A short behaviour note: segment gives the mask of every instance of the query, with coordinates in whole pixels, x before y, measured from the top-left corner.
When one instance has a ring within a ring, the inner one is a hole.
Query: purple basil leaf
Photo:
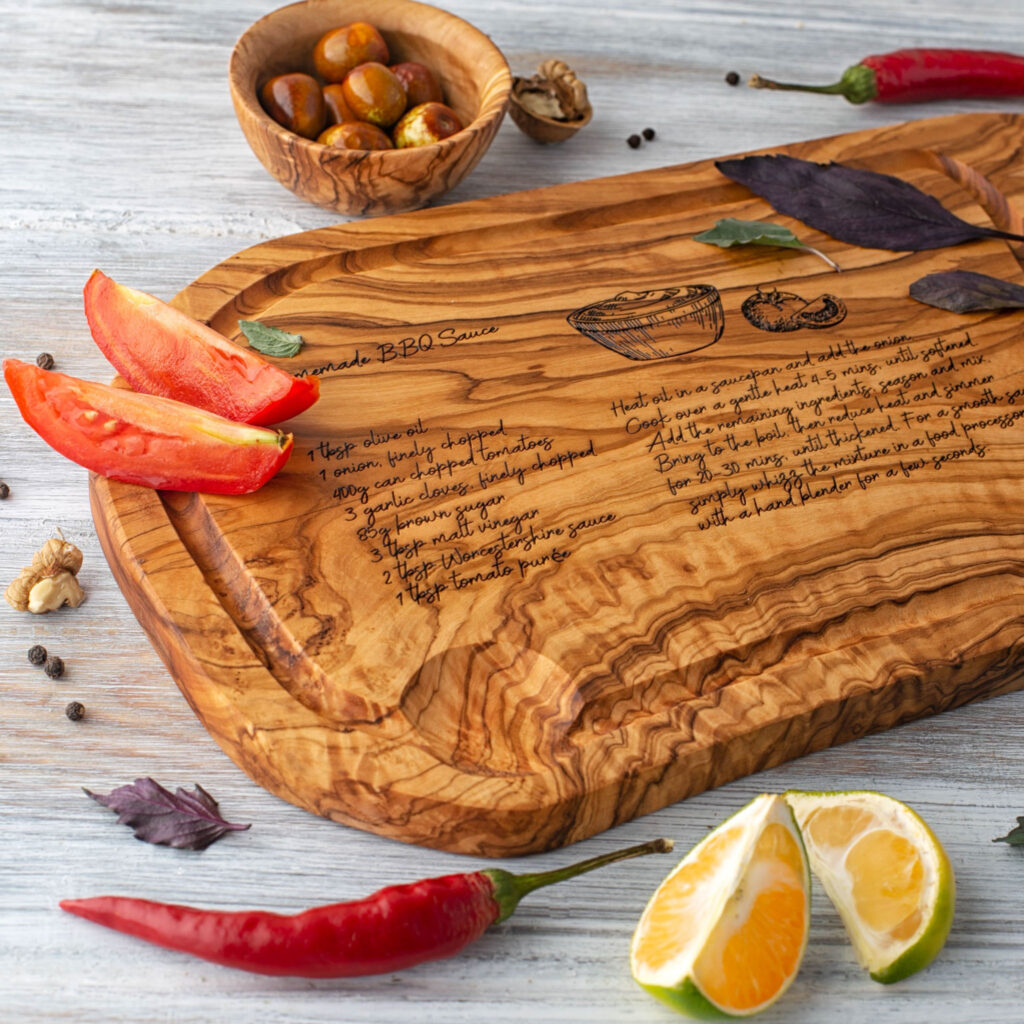
[[[901,251],[914,251],[950,246],[985,237],[1024,240],[1022,236],[966,222],[944,208],[938,200],[895,176],[848,167],[839,163],[820,164],[783,155],[765,155],[718,161],[715,166],[725,175],[767,200],[776,210],[844,242],[863,247]]]
[[[910,296],[922,303],[956,313],[964,313],[978,311],[1024,308],[1024,286],[987,275],[968,271],[951,271],[929,274],[912,283],[909,290]]]
[[[220,816],[217,803],[198,783],[191,794],[179,787],[174,795],[151,778],[140,778],[130,785],[121,786],[104,796],[84,790],[92,799],[118,813],[118,822],[132,827],[136,838],[148,842],[182,849],[203,850],[228,832],[246,830],[251,826],[228,823]]]

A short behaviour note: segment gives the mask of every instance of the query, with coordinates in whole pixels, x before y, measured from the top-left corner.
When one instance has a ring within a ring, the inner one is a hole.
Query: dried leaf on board
[[[957,313],[1024,308],[1024,286],[1015,283],[976,272],[958,270],[929,274],[913,282],[909,290],[910,296],[921,303]]]

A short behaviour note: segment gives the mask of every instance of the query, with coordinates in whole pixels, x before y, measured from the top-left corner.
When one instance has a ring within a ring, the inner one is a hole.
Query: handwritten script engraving
[[[627,435],[639,438],[662,485],[705,530],[873,486],[878,482],[936,470],[959,460],[986,458],[988,430],[1006,428],[1024,416],[1024,394],[1000,391],[982,353],[966,332],[923,341],[898,334],[863,344],[848,340],[805,352],[801,357],[695,383],[639,392],[612,400],[609,411]],[[1017,407],[992,416],[994,407]]]
[[[380,571],[385,584],[394,587],[397,599],[433,605],[445,592],[456,592],[497,579],[522,579],[537,568],[557,566],[571,555],[573,546],[587,530],[614,522],[615,513],[608,511],[562,523],[551,523],[529,499],[512,500],[536,476],[570,472],[575,466],[598,455],[593,440],[566,446],[547,434],[509,429],[503,420],[465,430],[429,429],[420,418],[403,428],[368,428],[362,437],[337,443],[324,440],[305,452],[320,480],[332,488],[331,494]]]

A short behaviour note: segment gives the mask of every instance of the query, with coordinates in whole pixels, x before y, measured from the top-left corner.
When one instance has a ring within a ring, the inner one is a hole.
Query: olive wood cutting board
[[[131,606],[191,706],[221,747],[267,790],[325,817],[405,841],[484,857],[524,854],[570,843],[731,779],[902,722],[1021,687],[1024,655],[1024,312],[954,315],[912,301],[909,284],[930,271],[959,268],[1024,280],[1013,244],[993,239],[917,254],[853,248],[787,219],[705,161],[310,231],[250,248],[204,274],[174,301],[242,345],[238,319],[258,319],[304,336],[304,349],[282,366],[321,378],[321,402],[289,423],[295,450],[283,473],[249,497],[158,492],[92,477],[92,509],[107,558]],[[927,120],[771,149],[898,174],[970,221],[1020,231],[1022,116],[983,113]],[[725,250],[692,240],[720,218],[773,219],[837,261],[840,274],[808,252],[755,246]]]

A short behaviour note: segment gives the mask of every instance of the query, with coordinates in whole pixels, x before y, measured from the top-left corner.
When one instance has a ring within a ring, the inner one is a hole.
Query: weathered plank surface
[[[0,473],[13,492],[0,506],[0,569],[5,583],[57,526],[85,550],[86,605],[38,621],[0,606],[0,814],[0,1005],[11,1020],[140,1021],[268,1020],[279,1021],[521,1020],[606,1021],[674,1019],[632,984],[625,965],[628,937],[645,901],[666,870],[665,859],[641,861],[530,897],[517,915],[456,960],[356,983],[289,982],[232,974],[103,932],[57,912],[59,897],[109,891],[232,907],[256,905],[288,910],[367,893],[384,883],[482,865],[480,861],[394,842],[320,819],[266,793],[225,758],[180,695],[118,590],[92,527],[85,473],[54,455],[23,427],[11,400],[0,395]],[[252,244],[334,223],[333,217],[292,197],[263,172],[236,128],[226,84],[227,55],[237,35],[270,5],[192,0],[174,5],[52,2],[1,3],[8,68],[0,105],[0,256],[4,285],[4,354],[27,358],[49,349],[67,372],[102,380],[112,372],[88,338],[79,292],[93,266],[168,299],[207,269]],[[839,100],[729,89],[721,80],[727,69],[825,81],[865,54],[915,43],[999,48],[1022,35],[1021,11],[1008,3],[818,3],[644,4],[642,11],[607,3],[465,2],[448,5],[494,37],[519,73],[551,54],[563,57],[587,79],[595,109],[594,122],[563,148],[539,149],[506,123],[485,159],[448,199],[456,201],[671,164],[942,113],[988,111],[998,105],[973,100],[915,108],[851,107]],[[509,865],[550,866],[663,833],[685,847],[761,789],[874,787],[917,806],[947,845],[960,880],[957,921],[945,953],[929,971],[895,988],[876,987],[855,967],[838,923],[817,894],[811,944],[801,977],[766,1021],[818,1021],[839,1015],[851,1021],[1019,1021],[1024,942],[1011,925],[1024,911],[1018,851],[989,843],[1024,812],[1021,696],[1014,693],[809,756],[674,805],[564,850]],[[106,789],[147,774],[171,786],[203,783],[230,817],[255,826],[196,857],[138,843],[79,788]],[[68,674],[54,684],[23,660],[27,646],[40,641],[66,657]],[[658,130],[657,141],[634,152],[623,139],[648,123]],[[90,717],[76,724],[62,716],[67,700],[82,699]],[[1021,111],[1022,103],[1003,100],[997,109]]]

